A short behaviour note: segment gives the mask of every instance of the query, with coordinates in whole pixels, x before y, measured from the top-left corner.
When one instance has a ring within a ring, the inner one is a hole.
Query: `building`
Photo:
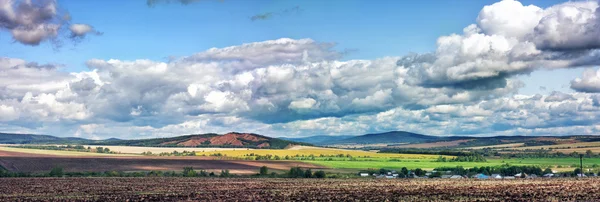
[[[489,179],[489,176],[488,176],[484,174],[480,174],[482,173],[478,174],[474,176],[473,177],[473,178],[480,179]]]
[[[506,176],[502,179],[517,179],[513,176]]]
[[[547,173],[549,174],[544,174],[543,177],[548,178],[554,177],[555,174],[551,173]]]
[[[463,179],[464,177],[460,175],[453,175],[449,178],[452,179]]]
[[[514,177],[517,178],[522,178],[527,177],[527,174],[523,173],[517,173],[519,174],[515,174]]]
[[[362,177],[368,177],[369,175],[369,173],[360,173],[359,175]]]
[[[453,176],[451,175],[441,175],[441,178],[446,179],[450,178]]]
[[[503,179],[503,177],[499,174],[492,174],[491,177],[491,179]]]

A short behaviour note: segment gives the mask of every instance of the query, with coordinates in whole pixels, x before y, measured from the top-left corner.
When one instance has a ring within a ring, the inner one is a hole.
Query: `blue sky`
[[[309,54],[313,43],[335,43],[332,51],[340,55],[336,57],[324,56],[320,59],[345,62],[354,60],[377,61],[387,57],[396,57],[392,61],[411,53],[426,54],[435,52],[439,47],[437,40],[441,37],[456,34],[469,38],[462,32],[465,27],[474,24],[482,28],[481,33],[491,37],[493,29],[477,21],[483,6],[498,5],[496,1],[370,1],[348,0],[317,1],[273,0],[256,1],[244,0],[201,1],[185,5],[174,2],[157,4],[149,6],[142,0],[122,1],[89,1],[59,0],[53,3],[61,13],[68,12],[71,17],[70,24],[83,23],[102,33],[102,35],[86,35],[77,44],[63,37],[63,47],[55,48],[46,38],[38,45],[31,45],[16,39],[9,30],[0,32],[0,57],[11,58],[42,64],[56,64],[60,67],[53,74],[77,73],[79,80],[92,71],[113,73],[117,65],[108,61],[112,58],[121,62],[144,60],[176,66],[169,58],[185,58],[212,48],[239,47],[243,44],[263,42],[283,38],[313,40],[306,45]],[[233,108],[229,111],[197,109],[183,115],[166,115],[147,100],[129,100],[131,106],[119,106],[145,117],[139,119],[130,114],[115,121],[91,112],[85,118],[74,120],[63,117],[55,117],[59,126],[52,126],[52,120],[32,120],[21,115],[4,122],[4,129],[15,131],[39,132],[79,134],[87,130],[89,137],[104,137],[108,131],[94,133],[90,128],[114,126],[126,128],[130,125],[160,127],[147,130],[136,128],[136,132],[148,135],[173,135],[179,131],[164,129],[165,124],[156,124],[157,120],[176,117],[173,126],[208,117],[213,121],[219,119],[243,120],[249,130],[265,130],[273,135],[283,131],[293,130],[295,135],[303,136],[316,133],[322,134],[343,135],[345,130],[333,130],[336,124],[353,125],[355,133],[397,129],[399,123],[392,123],[388,126],[364,127],[356,120],[363,116],[376,116],[380,113],[401,113],[416,113],[411,107],[418,106],[424,110],[434,111],[441,107],[445,108],[473,106],[473,103],[492,102],[489,98],[510,97],[515,95],[530,96],[537,94],[548,96],[557,92],[573,94],[579,102],[594,102],[592,93],[585,94],[570,84],[572,80],[582,77],[586,68],[596,68],[592,65],[576,66],[564,66],[556,61],[543,61],[538,65],[517,70],[500,70],[501,74],[508,74],[510,89],[485,92],[474,91],[445,86],[439,90],[422,92],[446,94],[450,97],[458,94],[471,93],[472,103],[455,106],[456,101],[427,104],[422,101],[408,102],[398,87],[389,89],[384,85],[379,89],[363,86],[340,90],[339,86],[331,89],[338,97],[349,96],[347,102],[357,103],[361,100],[375,102],[378,95],[390,95],[388,102],[378,107],[355,107],[350,110],[343,107],[350,104],[340,101],[332,108],[325,108],[326,103],[314,89],[304,96],[296,95],[297,86],[290,89],[297,99],[281,101],[285,106],[274,104],[284,111],[272,116],[293,117],[290,122],[266,125],[262,112],[249,111],[237,113],[242,108]],[[456,75],[417,75],[416,71],[401,80],[432,90],[429,85],[462,85],[467,81]],[[594,9],[596,5],[571,5],[553,1],[523,1],[519,4],[512,4],[517,10],[532,4],[540,8],[577,6]],[[309,126],[311,121],[332,124],[322,131],[313,128],[309,130],[290,129],[297,125]],[[80,96],[68,102],[81,104],[86,111],[95,108]],[[14,111],[33,113],[30,109],[14,107],[6,100],[3,106]],[[449,130],[437,130],[433,131],[408,128],[413,131],[443,135]],[[251,16],[274,12],[270,18],[261,20],[250,20]],[[13,92],[8,98],[22,100],[26,92]],[[228,130],[227,121],[217,121],[216,130]],[[298,111],[299,107],[310,106],[320,109],[311,111]],[[496,6],[493,14],[513,11]],[[172,92],[178,91],[198,84],[186,83]],[[282,62],[254,62],[263,65],[282,65]],[[137,64],[122,64],[122,68],[142,68]],[[496,67],[476,67],[482,74]],[[520,129],[532,130],[526,126],[514,126],[512,135]],[[497,133],[491,129],[481,129],[477,134]],[[102,78],[94,79],[96,86],[105,83]],[[217,91],[206,91],[205,98],[210,94],[219,97]],[[226,75],[222,79],[238,78],[240,75]],[[346,93],[355,89],[368,89],[364,92]],[[596,126],[587,124],[591,129],[576,128],[571,130],[592,130]],[[447,121],[442,121],[430,127],[444,126]],[[253,99],[257,97],[257,88],[253,88]],[[432,119],[440,114],[430,114],[426,119]],[[235,93],[221,89],[218,93]],[[530,39],[519,39],[525,45]],[[416,80],[416,76],[423,76],[423,80]],[[129,124],[119,120],[133,120]],[[256,78],[258,73],[248,71]],[[62,111],[63,116],[73,112]],[[547,115],[540,114],[538,118],[542,119]],[[106,68],[105,63],[110,63],[111,68]],[[147,107],[156,110],[146,112]],[[548,127],[537,130],[545,132]],[[141,93],[134,90],[126,92]]]

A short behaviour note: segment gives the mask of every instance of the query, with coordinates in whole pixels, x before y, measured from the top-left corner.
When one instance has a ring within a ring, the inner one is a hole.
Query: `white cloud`
[[[592,69],[586,69],[583,74],[583,78],[577,78],[571,81],[571,88],[574,90],[581,92],[585,92],[600,93],[600,70],[597,71]]]
[[[215,48],[167,62],[142,59],[129,61],[91,59],[86,63],[90,70],[76,73],[67,73],[57,70],[58,65],[41,65],[14,58],[0,58],[0,111],[2,115],[0,128],[12,131],[39,131],[50,134],[74,134],[83,137],[105,137],[122,134],[143,137],[160,137],[192,133],[245,131],[277,136],[305,136],[311,134],[358,134],[377,131],[402,130],[434,135],[505,135],[557,133],[564,134],[590,134],[595,132],[600,114],[598,95],[587,93],[600,92],[600,73],[591,69],[571,82],[571,88],[582,93],[553,92],[548,95],[521,95],[517,92],[525,84],[511,76],[526,73],[542,68],[548,69],[587,66],[600,63],[597,57],[600,53],[593,45],[597,39],[587,34],[596,32],[587,28],[597,22],[597,2],[581,2],[561,4],[544,9],[507,0],[482,8],[475,24],[467,26],[462,33],[439,37],[435,53],[397,57],[386,57],[370,60],[340,60],[342,53],[334,50],[334,44],[317,42],[310,39],[291,39],[285,38],[222,48]],[[72,32],[77,35],[94,32],[92,27],[84,24],[71,24]],[[12,19],[16,10],[0,1],[3,10],[0,19]],[[566,28],[578,29],[572,33],[563,33]]]
[[[19,42],[26,45],[36,46],[45,41],[51,41],[57,45],[61,44],[56,42],[60,40],[61,33],[70,20],[70,15],[58,12],[61,10],[58,6],[57,1],[53,0],[36,1],[26,0],[0,0],[0,30],[4,30],[9,31],[14,39]],[[69,28],[73,37],[82,37],[89,33],[94,33],[99,34],[91,26],[84,24],[72,24]]]

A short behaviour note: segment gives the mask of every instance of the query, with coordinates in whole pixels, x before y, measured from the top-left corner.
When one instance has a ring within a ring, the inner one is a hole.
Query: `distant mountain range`
[[[554,144],[560,141],[577,141],[579,142],[600,141],[600,137],[596,136],[508,136],[486,137],[456,136],[432,136],[402,131],[391,131],[389,132],[368,134],[357,136],[327,136],[323,135],[300,138],[273,138],[256,134],[231,132],[223,135],[213,133],[188,135],[166,138],[139,139],[133,140],[124,140],[113,138],[102,140],[91,140],[82,138],[70,137],[65,138],[46,135],[18,134],[0,133],[0,144],[78,144],[101,145],[143,146],[166,147],[218,147],[263,148],[283,149],[292,145],[318,145],[322,146],[339,145],[361,145],[382,144],[397,147],[409,148],[450,147],[482,146],[499,144],[516,143],[525,143],[530,146],[535,145],[545,145]]]
[[[332,136],[322,135],[318,135],[316,136],[312,136],[300,138],[290,138],[282,137],[281,139],[289,140],[292,141],[301,142],[318,145],[325,145],[334,143],[347,139],[352,138],[357,136]]]

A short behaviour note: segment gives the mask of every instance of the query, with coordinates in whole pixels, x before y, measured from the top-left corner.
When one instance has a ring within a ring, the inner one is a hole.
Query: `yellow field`
[[[306,156],[313,155],[317,157],[322,154],[326,156],[337,155],[341,154],[346,155],[348,154],[354,157],[390,158],[413,159],[435,159],[439,157],[439,155],[411,154],[400,154],[382,153],[378,153],[366,151],[353,150],[335,149],[329,148],[309,147],[295,147],[288,149],[259,149],[251,150],[241,149],[222,151],[214,151],[196,152],[197,155],[209,155],[219,153],[226,156],[231,157],[244,157],[250,154],[261,155],[261,156],[268,155],[277,155],[281,157],[288,156],[302,155]]]
[[[104,153],[82,152],[71,151],[51,150],[32,149],[24,148],[20,148],[6,147],[0,146],[0,150],[7,151],[24,153],[37,154],[53,155],[66,156],[112,156],[116,155],[125,156],[121,154],[108,154]]]

